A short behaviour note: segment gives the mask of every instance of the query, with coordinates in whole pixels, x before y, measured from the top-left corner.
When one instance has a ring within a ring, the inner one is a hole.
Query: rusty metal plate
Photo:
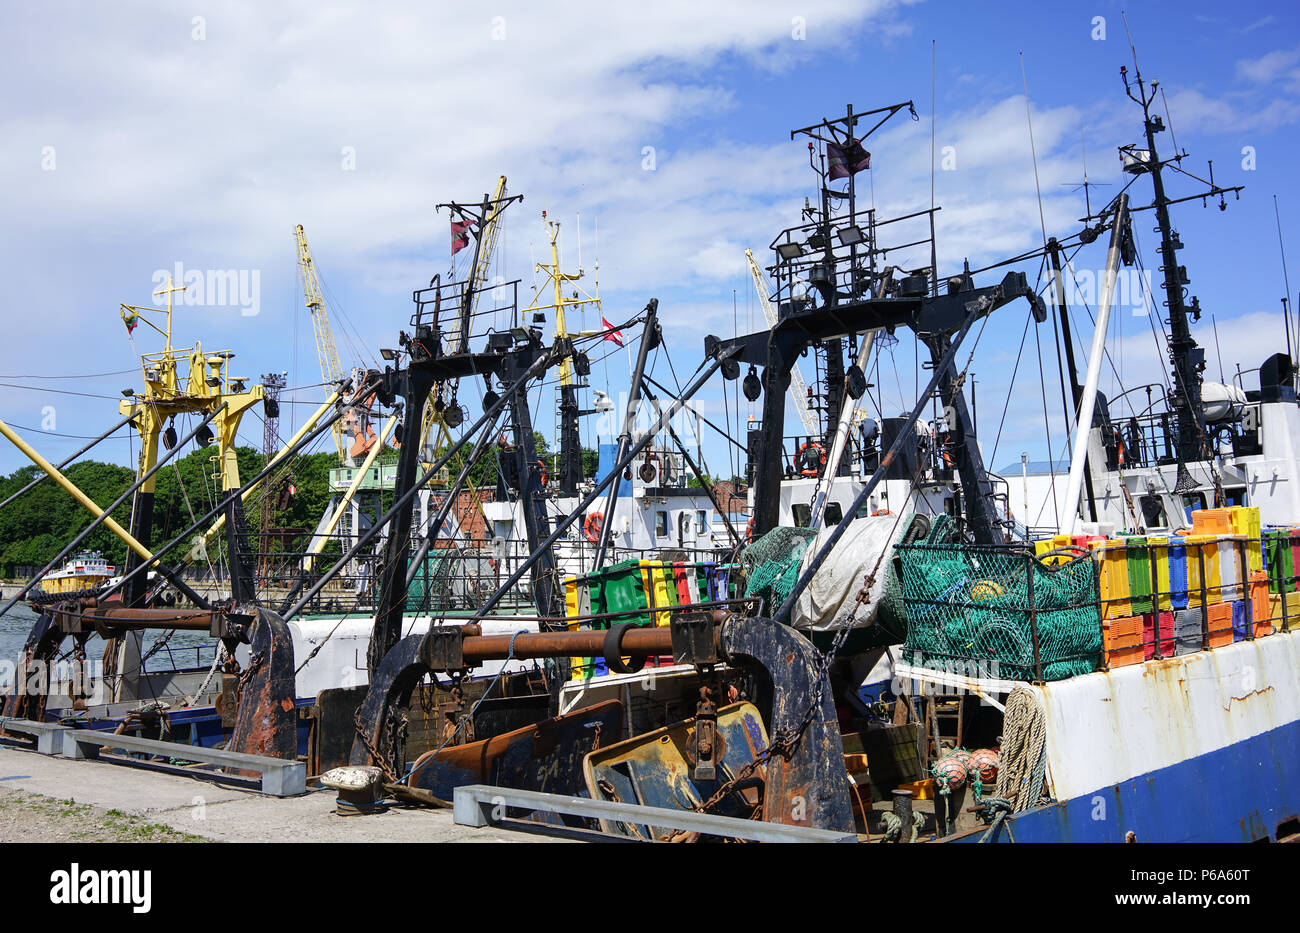
[[[717,715],[717,781],[698,781],[693,778],[695,718],[689,719],[593,752],[584,759],[584,777],[588,794],[595,799],[683,810],[692,809],[711,797],[723,782],[731,779],[768,747],[768,737],[757,707],[744,701],[721,708]],[[761,777],[741,784],[710,811],[721,815],[748,817],[761,802]],[[648,826],[601,821],[604,832],[654,840],[670,834]]]

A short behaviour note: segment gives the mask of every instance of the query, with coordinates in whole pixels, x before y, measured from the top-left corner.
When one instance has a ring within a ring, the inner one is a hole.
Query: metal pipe
[[[91,523],[77,535],[28,582],[25,586],[0,609],[1,617],[29,592],[41,579],[70,554],[92,532],[102,524],[112,521],[111,513],[133,496],[138,488],[147,482],[205,426],[218,414],[226,409],[227,403],[223,403],[200,421],[145,473],[136,480],[109,506],[99,512]],[[197,604],[206,608],[206,601],[178,578],[171,581],[187,596]],[[141,544],[140,555],[146,559],[152,556]]]
[[[1080,400],[1070,467],[1065,495],[1062,534],[1073,534],[1077,528],[1079,502],[1083,475],[1106,339],[1109,317],[1114,296],[1120,257],[1120,246],[1124,229],[1128,218],[1128,195],[1122,193],[1118,198],[1108,251],[1101,298],[1097,313],[1092,344],[1081,402]]]
[[[85,508],[98,518],[104,511],[83,492],[10,428],[4,421],[0,419],[0,434],[2,434]],[[103,522],[135,552],[147,560],[151,555],[149,551],[114,520],[110,517]]]
[[[914,425],[928,403],[945,371],[952,364],[959,346],[980,312],[976,310],[969,314],[944,355],[934,368],[933,375],[925,390],[918,398],[904,425],[900,427],[893,443],[880,462],[876,470],[845,512],[846,517],[855,515],[881,481],[905,442],[914,442]],[[803,571],[788,597],[773,616],[775,622],[787,621],[799,596],[819,569],[829,553],[848,529],[851,522],[843,521],[836,526],[807,569]]]
[[[631,382],[622,431],[619,435],[615,461],[621,463],[631,441],[641,397],[643,376],[648,352],[657,332],[657,298],[652,298],[646,306],[646,319]],[[602,524],[592,569],[596,571],[600,570],[612,533],[614,512],[624,467],[620,466],[611,473],[613,481],[610,487],[604,512],[606,517]]]
[[[171,609],[120,608],[116,609],[95,609],[93,614],[61,613],[75,617],[87,622],[101,622],[116,628],[137,630],[150,629],[171,629],[210,632],[212,619],[216,612],[208,610],[202,610],[186,613]]]
[[[129,415],[55,466],[61,470],[82,455],[124,426],[132,421],[134,415]],[[43,473],[0,503],[0,510],[48,478],[48,474]]]
[[[913,830],[913,791],[897,789],[893,791],[893,812],[900,824],[898,843],[910,843]]]
[[[461,438],[420,477],[358,540],[345,554],[282,615],[286,621],[298,614],[302,609],[339,571],[348,562],[377,536],[381,530],[442,468],[465,444],[468,438],[480,430],[489,419],[493,419],[502,411],[516,391],[535,375],[550,365],[551,353],[544,353],[539,356],[510,387],[501,393],[497,401],[468,429],[462,434]]]
[[[463,657],[467,663],[476,664],[490,660],[503,660],[511,657],[511,643],[513,638],[513,657],[517,659],[604,656],[606,630],[535,633],[525,633],[514,635],[469,636],[464,639],[462,646]],[[632,628],[625,631],[619,645],[620,654],[631,657],[668,654],[672,653],[671,632],[668,627],[655,626],[642,628]],[[715,627],[713,636],[717,644],[721,631]]]
[[[1060,259],[1062,249],[1058,240],[1053,236],[1048,243],[1054,279],[1054,291],[1062,334],[1063,345],[1070,381],[1071,397],[1073,408],[1067,408],[1066,417],[1066,427],[1068,432],[1070,419],[1077,409],[1081,399],[1083,390],[1078,381],[1078,375],[1068,312],[1062,267]],[[1091,473],[1085,464],[1085,489],[1088,499],[1090,520],[1094,522],[1098,521],[1098,517]]]

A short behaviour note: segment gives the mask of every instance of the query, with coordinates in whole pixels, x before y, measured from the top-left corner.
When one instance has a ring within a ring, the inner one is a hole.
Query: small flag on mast
[[[473,220],[460,221],[452,218],[450,226],[451,230],[451,252],[453,256],[462,249],[469,245],[469,231],[475,224]]]
[[[832,143],[826,143],[826,149],[829,168],[828,176],[832,180],[846,178],[862,170],[870,168],[871,155],[862,146],[859,140],[852,139],[843,147]]]
[[[138,326],[139,320],[139,314],[134,312],[123,319],[129,335],[132,334],[133,330]]]
[[[603,340],[615,342],[617,346],[621,348],[625,346],[621,330],[615,329],[615,325],[610,322],[602,315],[602,323],[605,328],[611,332],[604,335]]]

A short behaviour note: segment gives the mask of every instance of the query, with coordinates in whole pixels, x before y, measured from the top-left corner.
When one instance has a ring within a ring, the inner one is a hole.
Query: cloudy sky
[[[530,283],[544,247],[541,210],[562,221],[564,265],[598,269],[605,316],[622,321],[657,296],[668,342],[654,373],[662,382],[695,369],[706,333],[728,335],[761,322],[743,258],[746,246],[760,253],[816,189],[803,146],[788,130],[843,112],[914,100],[919,121],[900,115],[870,140],[874,168],[858,179],[883,216],[929,206],[933,114],[940,272],[987,264],[1042,244],[1038,195],[1049,236],[1077,231],[1085,160],[1096,204],[1124,183],[1114,146],[1138,140],[1140,112],[1124,97],[1118,68],[1133,65],[1118,4],[900,2],[566,3],[544,11],[541,4],[203,3],[35,3],[10,5],[0,43],[0,269],[6,296],[0,356],[0,415],[56,461],[113,421],[122,388],[140,385],[136,353],[157,348],[149,331],[137,329],[134,349],[118,316],[119,302],[148,305],[157,270],[231,270],[256,287],[254,304],[204,302],[177,309],[177,344],[234,349],[238,375],[287,371],[290,386],[311,387],[321,379],[297,273],[293,226],[304,224],[325,283],[343,362],[373,362],[411,315],[410,292],[451,267],[447,214],[436,203],[480,198],[502,173],[524,201],[510,209],[495,271]],[[1210,378],[1253,366],[1285,345],[1274,196],[1294,255],[1300,255],[1300,193],[1292,163],[1300,111],[1300,13],[1287,4],[1133,3],[1127,13],[1146,79],[1159,79],[1187,170],[1247,189],[1224,213],[1192,203],[1176,211],[1194,292],[1207,313],[1197,333],[1209,344]],[[1047,454],[1042,397],[1058,454],[1065,446],[1052,330],[1026,331],[1026,305],[1003,309],[982,333],[972,364],[985,451],[1001,430],[994,465]],[[1160,380],[1151,319],[1129,309],[1115,320],[1107,389]],[[885,415],[911,403],[913,345],[908,337],[881,359],[879,387]],[[593,384],[623,390],[627,358],[617,354],[595,368]],[[1147,269],[1159,266],[1149,213],[1136,226]],[[706,435],[705,452],[715,473],[731,470],[726,445]],[[1082,276],[1101,268],[1105,243],[1075,258]],[[321,389],[303,387],[287,410],[300,417]],[[100,446],[102,457],[128,462],[124,439]],[[701,399],[708,416],[727,418],[715,389]],[[1076,342],[1086,348],[1092,325],[1077,307]],[[260,446],[261,423],[248,417],[242,437]],[[1037,187],[1026,112],[1027,80],[1037,158]],[[0,472],[25,462],[5,445]],[[1190,178],[1169,182],[1174,196],[1195,190]],[[1131,189],[1140,204],[1151,194],[1144,180]],[[552,404],[537,398],[545,428]],[[1039,263],[1019,267],[1035,280]]]

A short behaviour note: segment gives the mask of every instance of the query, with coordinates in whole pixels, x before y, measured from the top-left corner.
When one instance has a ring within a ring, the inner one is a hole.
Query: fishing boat
[[[86,592],[92,592],[111,580],[115,573],[115,567],[106,561],[101,552],[79,552],[68,559],[61,568],[42,577],[39,586],[40,593],[45,596],[65,596]]]
[[[1189,322],[1198,316],[1169,207],[1239,193],[1236,185],[1171,198],[1158,145],[1163,125],[1136,64],[1123,87],[1143,112],[1143,144],[1120,149],[1127,173],[1152,179],[1153,204],[1133,207],[1129,189],[1030,255],[940,275],[932,207],[889,218],[857,206],[856,177],[870,167],[870,134],[914,108],[909,100],[799,127],[820,197],[771,240],[772,265],[751,267],[773,312],[766,329],[706,338],[701,367],[672,393],[648,377],[647,356],[666,341],[655,298],[629,320],[570,330],[554,227],[549,226],[553,301],[519,308],[516,280],[490,284],[483,258],[508,199],[503,182],[478,205],[451,205],[453,242],[476,242],[472,271],[413,291],[414,311],[380,366],[359,369],[251,481],[225,468],[221,506],[230,571],[229,599],[148,620],[147,567],[180,591],[188,586],[160,559],[183,541],[199,555],[211,514],[156,551],[145,529],[122,581],[123,610],[75,598],[45,608],[28,653],[53,658],[64,636],[98,626],[205,628],[223,647],[194,696],[214,688],[206,735],[238,752],[309,760],[315,773],[339,763],[386,793],[424,803],[482,782],[542,795],[513,815],[641,840],[679,838],[678,814],[699,816],[695,838],[746,838],[773,826],[875,841],[1283,841],[1299,836],[1300,642],[1291,629],[1297,595],[1297,394],[1290,349],[1262,362],[1259,389],[1208,385]],[[971,360],[990,316],[1029,312],[1028,329],[1055,320],[1072,333],[1063,279],[1075,252],[1105,243],[1104,283],[1084,378],[1066,341],[1073,443],[1068,468],[989,470],[967,393]],[[1132,217],[1149,208],[1157,220],[1173,376],[1166,391],[1139,413],[1098,391],[1108,317],[1121,265],[1142,259]],[[282,461],[340,421],[349,425],[330,511],[272,600],[242,519],[242,499]],[[721,499],[670,425],[717,374],[762,410],[747,426],[746,509]],[[595,471],[581,468],[579,382],[610,335],[640,331],[618,438],[600,445]],[[910,330],[931,374],[906,412],[868,411],[871,360]],[[249,389],[196,346],[189,365],[215,382],[180,395],[193,412],[214,420],[251,405]],[[557,374],[559,458],[539,457],[528,391]],[[354,601],[338,613],[321,612],[320,600],[351,576]],[[146,361],[146,384],[166,387],[174,355]],[[496,463],[492,495],[469,484],[475,463]],[[1053,274],[1041,285],[1013,266],[1041,257]],[[575,798],[608,805],[599,819],[570,811]],[[16,693],[5,715],[46,716]],[[146,459],[131,492],[142,497],[158,461]],[[808,392],[795,372],[805,352],[817,369]],[[327,558],[324,542],[341,525],[346,536]],[[396,458],[375,464],[390,430]],[[786,433],[787,407],[802,419],[800,434]],[[655,808],[620,820],[619,805]]]

